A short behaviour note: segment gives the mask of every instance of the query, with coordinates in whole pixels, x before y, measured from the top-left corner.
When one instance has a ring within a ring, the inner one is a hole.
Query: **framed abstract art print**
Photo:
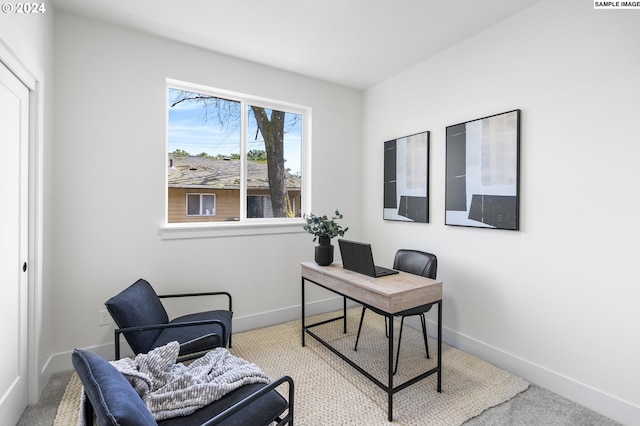
[[[445,200],[445,224],[463,226],[515,230],[519,230],[519,156],[520,134],[520,109],[494,115],[446,127],[446,177]]]
[[[383,219],[390,220],[429,223],[429,131],[411,135],[384,142],[384,196]]]

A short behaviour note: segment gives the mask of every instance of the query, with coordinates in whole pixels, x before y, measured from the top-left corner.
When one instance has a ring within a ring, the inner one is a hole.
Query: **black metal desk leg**
[[[394,342],[393,330],[394,328],[393,319],[393,315],[388,316],[389,324],[389,343],[388,348],[389,352],[388,379],[388,421],[392,423],[393,413],[393,364]]]
[[[442,364],[442,299],[438,303],[438,361],[437,384],[437,392],[441,393],[441,386]]]
[[[346,297],[343,296],[343,314],[344,318],[343,323],[343,333],[346,334],[347,332],[347,301]]]
[[[305,345],[305,281],[304,277],[302,278],[301,279],[301,292],[302,296],[301,305],[301,311],[302,309],[301,316],[302,314],[301,320],[302,328],[301,326],[302,331],[301,338],[302,347],[306,346]]]

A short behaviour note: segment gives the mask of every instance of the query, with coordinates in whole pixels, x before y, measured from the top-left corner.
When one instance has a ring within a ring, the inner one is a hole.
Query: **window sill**
[[[281,234],[299,233],[304,232],[303,228],[304,220],[300,220],[270,223],[227,223],[221,222],[213,224],[209,223],[169,224],[162,225],[159,232],[162,240],[186,239],[199,238],[213,238],[239,236],[251,236]]]

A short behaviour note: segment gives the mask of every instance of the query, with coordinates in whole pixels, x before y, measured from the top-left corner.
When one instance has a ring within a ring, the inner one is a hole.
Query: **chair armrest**
[[[176,298],[189,297],[212,296],[226,296],[228,300],[228,310],[232,312],[232,297],[229,292],[220,291],[218,292],[204,292],[190,293],[172,294],[158,295],[159,298]]]
[[[222,321],[214,319],[206,320],[182,322],[167,324],[162,324],[146,326],[129,327],[116,329],[114,330],[115,346],[115,358],[116,360],[120,359],[120,342],[119,335],[123,333],[132,332],[137,332],[149,330],[160,329],[183,327],[195,326],[211,324],[217,324],[221,326],[223,335],[220,337],[222,342],[224,342],[224,336],[226,336],[226,329],[225,325]]]
[[[212,426],[218,424],[244,408],[264,395],[285,383],[288,383],[288,395],[287,399],[288,405],[287,414],[283,419],[279,419],[278,425],[293,424],[294,390],[294,383],[292,378],[288,376],[283,376],[278,379],[270,383],[266,386],[253,393],[201,425],[202,426]]]

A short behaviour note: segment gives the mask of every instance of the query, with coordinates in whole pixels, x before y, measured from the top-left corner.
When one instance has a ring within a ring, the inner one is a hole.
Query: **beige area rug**
[[[387,394],[310,336],[306,335],[306,347],[301,346],[301,321],[291,322],[241,333],[234,334],[232,353],[257,364],[272,379],[285,375],[292,376],[295,384],[295,402],[294,423],[298,425],[387,425]],[[442,394],[437,392],[435,374],[394,394],[393,425],[458,425],[492,407],[508,400],[529,387],[527,381],[468,354],[443,344]],[[383,317],[368,311],[357,352],[353,350],[360,312],[360,307],[348,310],[348,334],[342,333],[342,322],[335,322],[316,327],[314,331],[383,383],[387,383],[388,344],[385,337]],[[426,358],[421,333],[405,325],[398,371],[393,381],[396,386],[436,365],[437,342],[429,339],[431,359]],[[81,387],[75,374],[70,381],[60,406],[54,426],[76,425],[79,396]],[[323,315],[307,321],[335,317],[336,313]],[[395,337],[399,329],[397,323]]]
[[[73,426],[77,425],[80,402],[80,397],[82,390],[82,384],[77,374],[74,373],[66,387],[63,397],[58,407],[57,413],[54,422],[54,426]]]

